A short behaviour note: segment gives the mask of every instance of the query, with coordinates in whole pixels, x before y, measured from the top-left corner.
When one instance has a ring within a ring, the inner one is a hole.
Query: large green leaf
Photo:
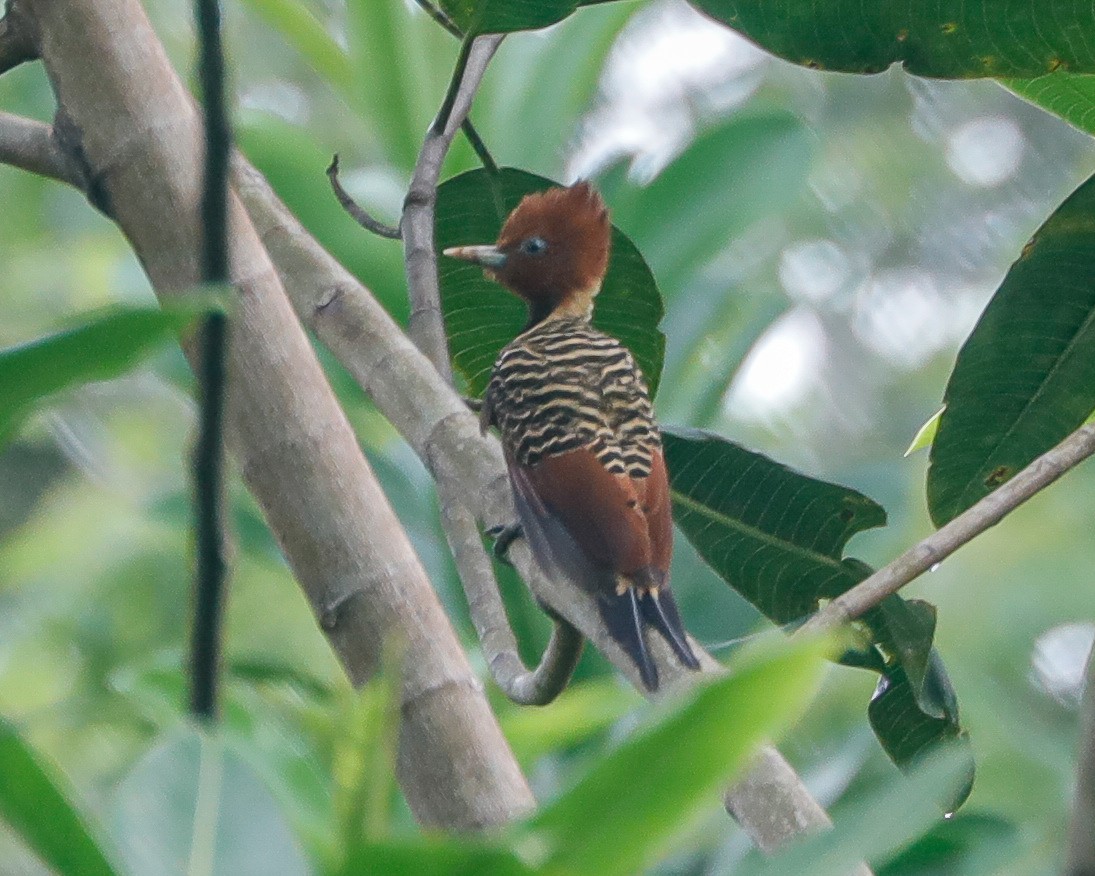
[[[140,761],[118,787],[116,831],[131,872],[147,876],[176,876],[179,872],[211,876],[245,876],[276,873],[280,876],[304,876],[313,872],[274,799],[243,759],[216,734],[193,730],[181,730],[166,737]]]
[[[493,364],[501,348],[519,334],[526,322],[526,308],[519,299],[484,277],[481,267],[442,257],[439,269],[443,309],[453,361],[477,396],[484,390]],[[626,236],[614,228],[608,273],[595,304],[593,325],[624,343],[633,353],[654,393],[660,376],[665,339],[657,327],[663,313],[662,301],[654,278],[639,252]],[[443,182],[438,191],[436,232],[438,248],[494,242],[505,217],[526,194],[558,185],[547,178],[506,167],[495,178],[486,170],[473,170]]]
[[[1095,180],[1088,180],[1061,205],[1025,247],[959,353],[945,393],[945,405],[932,448],[927,483],[928,504],[933,521],[940,526],[971,506],[1082,424],[1095,409]]]
[[[114,378],[132,368],[138,360],[191,323],[202,309],[208,309],[208,301],[205,306],[170,310],[150,309],[116,309],[77,327],[19,346],[0,351],[0,445],[33,403],[47,396],[76,384]]]
[[[533,834],[526,845],[543,848],[548,872],[596,873],[607,876],[637,873],[666,854],[674,839],[695,825],[697,819],[717,804],[719,790],[744,769],[759,744],[782,733],[799,717],[818,688],[822,674],[821,659],[832,647],[826,640],[784,643],[773,653],[753,657],[733,673],[682,692],[679,699],[596,764],[575,786],[533,816],[528,825]]]
[[[810,478],[712,434],[676,428],[664,435],[675,520],[707,562],[763,613],[779,624],[800,620],[817,610],[818,600],[838,595],[865,577],[863,563],[842,557],[845,545],[855,533],[886,524],[886,513],[876,502],[853,490]]]
[[[94,827],[71,800],[71,792],[47,770],[10,724],[0,718],[0,816],[21,840],[61,876],[112,876],[122,872],[111,861],[112,855]]]
[[[663,434],[675,521],[707,563],[725,580],[775,623],[793,623],[818,610],[820,600],[834,598],[867,577],[873,570],[863,562],[843,555],[847,542],[855,533],[885,524],[885,512],[879,505],[856,491],[808,477],[712,434],[676,428]],[[876,671],[883,675],[867,716],[884,749],[898,765],[907,768],[923,755],[927,747],[960,735],[957,704],[948,678],[932,646],[935,623],[934,607],[918,601],[906,601],[895,594],[861,618],[865,641],[842,656],[844,664]]]
[[[932,3],[862,2],[855,0],[833,0],[827,3],[802,0],[690,0],[696,7],[782,58],[813,68],[860,73],[880,72],[899,61],[912,73],[929,77],[954,78],[1014,76],[1032,78],[1061,68],[1080,73],[1095,72],[1095,51],[1089,41],[1076,36],[1091,31],[1091,9],[1072,0],[938,0]]]

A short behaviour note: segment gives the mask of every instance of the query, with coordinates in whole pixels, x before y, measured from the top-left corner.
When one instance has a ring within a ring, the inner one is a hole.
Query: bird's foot
[[[512,567],[512,562],[508,556],[508,551],[513,542],[524,535],[523,527],[519,522],[506,525],[497,525],[486,530],[487,535],[494,539],[493,554],[496,560]]]

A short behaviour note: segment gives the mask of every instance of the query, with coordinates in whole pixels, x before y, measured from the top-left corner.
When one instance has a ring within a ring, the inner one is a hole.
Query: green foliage
[[[96,825],[90,823],[75,804],[73,790],[54,777],[8,722],[0,718],[0,818],[45,862],[62,876],[114,876],[121,872],[112,861],[114,853],[101,837]]]
[[[784,624],[798,621],[817,611],[820,601],[839,596],[873,571],[861,561],[844,556],[845,545],[854,534],[886,523],[883,508],[854,490],[815,480],[711,434],[680,429],[665,432],[664,442],[675,520],[702,556],[719,575],[774,622]],[[884,749],[897,764],[907,769],[932,746],[960,735],[954,690],[932,645],[935,623],[934,607],[892,596],[862,618],[867,641],[846,653],[842,662],[877,671],[883,676],[868,710],[869,720]],[[968,781],[956,805],[970,793]]]
[[[700,684],[680,694],[673,707],[636,731],[624,745],[602,759],[571,789],[532,818],[529,825],[538,844],[545,844],[548,870],[625,876],[653,863],[666,852],[672,839],[694,824],[698,816],[715,805],[719,789],[746,767],[753,752],[766,739],[778,737],[802,712],[820,684],[821,657],[832,646],[824,640],[784,643],[776,653],[753,658],[727,677]]]
[[[32,405],[41,399],[77,384],[117,377],[130,369],[159,345],[192,322],[199,313],[208,309],[208,305],[174,310],[144,309],[116,310],[98,317],[80,326],[19,346],[0,351],[0,446]]]
[[[1080,426],[1095,410],[1095,181],[1088,181],[1069,197],[1039,230],[1010,271],[959,354],[945,394],[945,404],[932,450],[927,485],[929,507],[935,524],[942,525],[981,499]]]
[[[0,724],[0,813],[18,839],[60,873],[120,872],[94,824],[105,822],[142,876],[171,859],[215,872],[254,872],[421,873],[634,872],[678,849],[714,872],[712,848],[732,829],[694,831],[705,806],[722,826],[715,791],[762,733],[779,736],[796,720],[815,665],[762,664],[696,692],[626,735],[639,699],[587,659],[582,682],[544,711],[497,705],[507,735],[548,807],[507,834],[479,842],[421,836],[393,787],[393,689],[379,684],[356,695],[332,680],[337,670],[254,507],[236,508],[240,539],[220,741],[178,730],[187,686],[179,666],[187,497],[180,470],[188,422],[175,398],[168,417],[144,397],[76,422],[63,455],[53,443],[19,444],[0,464],[0,493],[23,510],[0,537],[0,708],[20,718],[41,757]],[[980,790],[971,805],[1004,807],[939,821],[939,811],[969,791],[969,750],[959,727],[954,689],[933,646],[937,613],[928,603],[892,597],[865,618],[841,662],[881,674],[867,717],[888,755],[907,768],[939,740],[958,739],[953,761],[902,782],[881,758],[847,767],[853,785],[834,804],[837,829],[746,873],[841,873],[866,854],[881,876],[1032,874],[1056,857],[1073,765],[1071,715],[1028,687],[1031,639],[1082,610],[1082,587],[1033,588],[1031,579],[1066,580],[1095,559],[1058,519],[1090,520],[1088,490],[1055,501],[1053,521],[1016,532],[984,557],[947,562],[963,592],[941,615],[940,634],[979,745]],[[698,107],[699,135],[649,184],[634,185],[619,164],[601,178],[617,224],[620,288],[598,299],[598,324],[631,345],[655,385],[662,371],[661,303],[647,261],[682,318],[673,323],[662,415],[704,424],[717,417],[744,350],[788,304],[769,278],[710,264],[765,219],[763,244],[776,252],[797,236],[865,236],[889,206],[823,216],[815,227],[789,218],[827,152],[843,145],[817,122],[830,85],[811,79],[807,112],[796,79],[766,90],[753,106],[715,123]],[[241,144],[306,226],[401,318],[407,313],[399,244],[364,235],[336,206],[322,173],[335,146],[369,175],[356,181],[369,209],[394,222],[402,183],[446,85],[458,43],[400,0],[352,0],[345,6],[288,0],[247,0],[245,5],[278,37],[233,42],[241,89],[252,107],[238,119]],[[996,440],[1014,467],[1077,421],[1092,385],[1086,241],[1093,232],[1086,186],[1053,218],[1002,287],[958,364],[931,469],[956,495],[935,517],[942,520],[980,493]],[[1095,134],[1090,22],[1065,2],[913,5],[700,0],[693,4],[798,64],[867,71],[897,62],[932,77],[1008,76],[1007,87]],[[441,245],[492,241],[501,218],[523,193],[550,185],[563,148],[595,93],[603,59],[637,4],[539,0],[447,0],[443,5],[470,31],[531,29],[575,16],[540,35],[507,39],[474,106],[476,122],[499,159],[529,170],[457,175],[441,190]],[[814,480],[711,437],[672,464],[680,525],[714,567],[779,624],[797,620],[870,571],[844,552],[850,537],[885,522],[882,508],[857,492]],[[2,218],[4,328],[26,338],[54,330],[57,315],[144,292],[117,239],[41,180],[10,174],[3,185],[12,218]],[[0,436],[46,393],[121,373],[187,322],[156,327],[136,320],[115,336],[89,326],[0,354]],[[390,495],[456,617],[463,611],[423,489],[428,479],[349,382],[334,382],[381,475],[400,479]],[[467,266],[441,265],[456,363],[473,389],[524,322],[522,305]],[[806,772],[829,766],[827,749],[856,743],[854,708],[838,702],[858,674],[834,673],[833,702],[819,703],[789,749]],[[885,550],[915,531],[893,461],[877,491],[878,468],[860,461],[852,483],[869,483],[898,519]],[[0,82],[4,108],[43,117],[54,109],[43,83],[15,70]],[[60,470],[31,490],[4,476],[46,447]],[[864,80],[863,109],[837,120],[863,132],[879,125],[882,79]],[[685,544],[674,571],[679,592],[713,605]],[[869,160],[910,166],[908,153],[862,135]],[[97,820],[63,798],[116,801],[118,818]],[[717,459],[683,491],[708,443],[721,444]],[[55,781],[39,761],[58,761],[81,795]],[[471,153],[459,138],[446,170],[466,170]],[[198,790],[220,768],[218,811]],[[814,717],[823,708],[848,713],[830,727]],[[966,468],[938,473],[956,447]],[[45,282],[29,317],[18,302]],[[1018,388],[1027,410],[1017,414],[1005,397]],[[299,62],[286,71],[279,38]],[[97,475],[79,480],[69,457]],[[125,479],[102,479],[125,459]],[[300,94],[269,98],[286,81]],[[1007,327],[1037,325],[1039,340]],[[901,452],[878,443],[872,460]],[[855,410],[836,397],[834,415]],[[932,422],[915,444],[930,446]]]
[[[899,62],[911,73],[930,77],[955,78],[1012,76],[1033,77],[1061,68],[1080,73],[1095,72],[1095,56],[1087,44],[1074,38],[1074,32],[1091,26],[1087,11],[1065,0],[1010,3],[997,0],[945,0],[929,4],[876,3],[865,5],[847,0],[825,3],[796,0],[690,0],[696,7],[738,31],[777,56],[812,68],[857,73],[875,73]]]
[[[525,305],[516,297],[484,277],[481,267],[442,257],[439,271],[444,315],[453,362],[466,379],[472,392],[478,396],[485,388],[494,362],[501,348],[519,334],[527,319]],[[662,304],[655,280],[637,248],[614,227],[608,273],[596,301],[594,325],[623,342],[633,353],[654,393],[660,376],[665,339],[657,327],[662,317]],[[438,189],[437,220],[438,248],[495,242],[505,217],[525,195],[557,185],[548,179],[506,167],[495,177],[486,170],[471,171],[444,182]]]

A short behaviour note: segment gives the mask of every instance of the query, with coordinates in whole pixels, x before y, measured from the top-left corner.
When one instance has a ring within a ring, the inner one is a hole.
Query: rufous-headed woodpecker
[[[538,563],[548,575],[565,575],[595,595],[606,629],[636,663],[647,689],[657,690],[658,674],[643,635],[648,623],[664,637],[682,664],[696,670],[700,665],[687,639],[669,584],[672,526],[667,475],[661,441],[644,378],[631,353],[615,339],[590,326],[593,304],[607,270],[611,233],[608,212],[601,197],[588,182],[580,182],[568,188],[554,188],[525,197],[507,219],[495,244],[447,248],[444,255],[480,264],[488,276],[526,301],[530,317],[524,332],[500,351],[481,408],[481,427],[497,426],[500,432],[520,523]]]

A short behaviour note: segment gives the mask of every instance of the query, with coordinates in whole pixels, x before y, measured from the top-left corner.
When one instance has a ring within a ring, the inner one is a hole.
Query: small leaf
[[[123,872],[110,862],[114,854],[99,836],[96,826],[89,822],[72,800],[72,792],[43,765],[10,724],[0,718],[0,816],[20,839],[54,870],[63,876],[114,876]]]
[[[0,351],[0,445],[30,407],[40,399],[76,384],[114,378],[126,372],[158,345],[194,321],[197,315],[210,309],[209,299],[203,299],[204,305],[169,309],[119,309],[100,316],[83,325],[18,346]]]
[[[938,430],[939,420],[943,413],[944,408],[940,408],[935,414],[920,427],[909,446],[903,454],[906,458],[920,450],[930,448],[933,443]]]
[[[1095,180],[1089,180],[1072,194],[1041,227],[1010,270],[959,353],[945,393],[945,407],[932,448],[927,483],[928,506],[933,520],[939,527],[960,514],[1074,431],[1095,411]]]
[[[439,270],[444,315],[453,361],[477,396],[485,389],[493,363],[502,347],[520,333],[526,323],[526,306],[515,296],[484,277],[481,267],[442,257]],[[627,345],[636,359],[654,394],[658,383],[666,340],[657,327],[664,311],[654,278],[642,257],[628,238],[614,228],[608,273],[595,302],[593,325]],[[495,242],[505,217],[525,195],[559,185],[548,179],[516,169],[503,168],[496,177],[484,170],[473,170],[448,180],[438,188],[437,219],[437,248]]]
[[[896,765],[905,770],[915,766],[940,744],[951,743],[957,751],[965,752],[966,762],[965,781],[956,787],[954,795],[941,803],[949,812],[957,809],[968,797],[972,789],[975,767],[967,736],[959,727],[957,705],[949,679],[934,648],[930,656],[924,684],[930,697],[946,705],[938,717],[920,706],[921,697],[916,696],[903,668],[899,665],[888,668],[880,680],[868,708],[868,718],[875,733],[887,754]]]
[[[576,785],[532,817],[528,824],[531,835],[517,847],[544,848],[546,870],[622,876],[639,872],[665,854],[674,841],[717,803],[719,790],[744,769],[756,748],[766,739],[777,737],[799,717],[816,691],[822,675],[821,659],[832,647],[827,640],[784,642],[778,652],[753,657],[730,676],[694,686],[593,767]]]
[[[180,872],[208,876],[260,876],[274,872],[282,876],[307,876],[312,870],[272,796],[242,758],[216,734],[182,728],[161,740],[133,769],[118,788],[116,828],[130,872],[148,876],[176,876]]]
[[[1069,0],[1043,0],[1004,4],[991,0],[941,0],[931,3],[863,3],[848,2],[808,3],[801,0],[690,0],[695,7],[753,40],[765,50],[795,63],[818,69],[860,73],[880,72],[899,62],[912,74],[938,78],[1035,77],[1063,68],[1078,73],[1095,73],[1095,57],[1086,43],[1075,36],[1090,30],[1090,10]]]

